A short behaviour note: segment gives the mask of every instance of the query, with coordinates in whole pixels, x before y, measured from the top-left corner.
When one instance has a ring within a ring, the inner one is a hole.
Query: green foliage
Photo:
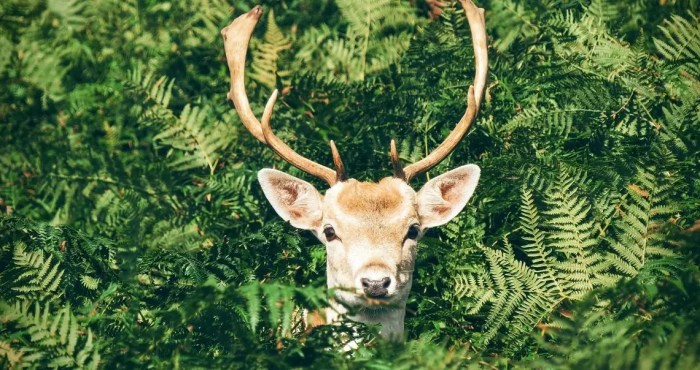
[[[176,150],[183,151],[182,156],[171,161],[169,165],[175,170],[182,171],[200,167],[207,167],[212,175],[215,171],[220,157],[219,151],[223,151],[230,141],[226,124],[218,123],[204,125],[209,111],[207,107],[201,108],[197,107],[191,108],[190,105],[186,105],[180,115],[179,119],[153,138],[156,143],[169,146]]]
[[[698,361],[698,230],[699,209],[700,44],[697,2],[506,0],[484,1],[490,46],[490,78],[479,117],[461,145],[443,162],[413,185],[464,163],[477,163],[482,169],[482,180],[469,206],[451,223],[429,233],[421,242],[406,321],[407,343],[387,344],[376,338],[377,328],[348,323],[303,330],[303,310],[326,307],[325,249],[310,235],[279,221],[254,180],[257,169],[274,166],[303,177],[248,134],[225,98],[229,83],[219,31],[230,19],[253,6],[243,1],[144,2],[11,0],[0,3],[0,101],[0,237],[0,367],[211,368],[689,368]],[[253,109],[259,116],[272,88],[282,91],[274,116],[274,131],[300,153],[330,166],[327,140],[336,140],[353,177],[376,180],[389,174],[388,142],[396,137],[404,162],[416,161],[441,142],[465,110],[465,95],[474,69],[471,36],[459,4],[448,2],[438,20],[428,20],[426,2],[295,0],[269,3],[267,15],[252,39],[246,86]],[[363,345],[349,353],[342,349],[355,337]]]
[[[264,86],[270,89],[275,89],[277,76],[284,77],[289,73],[280,70],[277,61],[283,51],[291,48],[291,42],[276,23],[274,16],[274,11],[269,11],[267,19],[267,28],[263,40],[264,42],[259,44],[256,48],[254,54],[254,59],[250,67],[250,77]]]
[[[42,251],[26,252],[24,244],[20,242],[15,245],[13,253],[13,259],[14,265],[18,270],[23,271],[14,279],[12,290],[17,293],[17,298],[24,299],[34,299],[41,300],[46,297],[59,298],[55,296],[64,272],[60,270],[60,264],[53,261],[53,256],[49,255],[46,259]],[[3,274],[8,274],[11,272],[7,271]]]
[[[459,274],[454,282],[459,295],[477,300],[471,312],[476,314],[489,307],[484,326],[486,330],[482,339],[488,342],[504,331],[504,346],[511,351],[519,350],[527,338],[523,335],[539,324],[546,321],[562,304],[583,299],[594,289],[615,285],[621,278],[637,276],[644,267],[647,272],[646,279],[654,280],[662,276],[673,276],[680,268],[680,264],[671,248],[664,244],[668,237],[668,231],[661,226],[665,223],[657,221],[675,212],[670,205],[669,186],[654,187],[652,182],[657,178],[646,172],[643,178],[637,177],[644,188],[652,190],[653,194],[634,184],[628,185],[628,202],[623,196],[615,197],[619,202],[616,206],[620,214],[605,212],[594,217],[592,206],[595,202],[582,196],[581,188],[589,182],[584,174],[569,175],[563,170],[552,183],[533,180],[543,196],[541,203],[536,200],[531,189],[525,186],[522,192],[518,233],[520,237],[516,248],[506,237],[503,249],[482,247],[489,268],[468,276]],[[603,226],[615,230],[615,236],[606,239]],[[664,263],[657,264],[658,258],[665,258]]]
[[[295,69],[305,69],[327,79],[341,81],[362,81],[369,75],[385,70],[399,61],[402,54],[408,47],[413,29],[418,20],[415,14],[415,9],[404,1],[390,0],[338,0],[336,3],[342,20],[335,29],[325,25],[307,30],[299,37],[298,43],[301,45],[293,57]]]
[[[13,332],[13,342],[23,343],[20,347],[16,348],[4,341],[5,347],[0,349],[0,361],[12,368],[16,366],[27,367],[48,367],[57,368],[61,367],[97,369],[100,362],[100,357],[97,344],[93,342],[93,335],[90,329],[80,324],[72,313],[70,305],[65,306],[57,312],[52,312],[49,305],[43,307],[38,303],[31,305],[26,302],[16,302],[14,306],[0,305],[0,319],[6,327],[5,331]]]
[[[662,277],[651,282],[643,277],[654,267],[651,263],[641,269],[637,278],[617,284],[587,297],[565,314],[557,317],[554,322],[541,327],[541,335],[538,339],[543,349],[552,355],[529,362],[528,366],[545,367],[581,368],[595,367],[673,369],[682,368],[693,368],[697,362],[698,328],[698,311],[695,307],[698,298],[687,289],[697,289],[700,276],[696,267],[679,271],[676,277]],[[698,256],[696,251],[691,251],[690,255],[696,262]],[[577,351],[570,350],[577,347]]]
[[[641,173],[635,178],[636,182],[627,186],[628,193],[620,205],[621,219],[613,224],[616,233],[610,245],[617,255],[612,257],[613,265],[618,272],[627,276],[635,276],[650,258],[659,257],[671,257],[675,256],[667,242],[668,238],[667,232],[664,228],[665,221],[678,212],[677,208],[671,203],[671,192],[673,184],[669,179],[656,176],[652,173]]]

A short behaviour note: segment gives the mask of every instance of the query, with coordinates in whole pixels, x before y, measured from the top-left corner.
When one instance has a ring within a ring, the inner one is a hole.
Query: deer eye
[[[327,224],[324,228],[323,232],[325,236],[327,241],[329,242],[334,240],[338,238],[337,237],[335,231],[332,226],[328,225]]]
[[[416,240],[418,237],[420,232],[420,228],[418,224],[414,224],[410,226],[406,236],[407,239]]]

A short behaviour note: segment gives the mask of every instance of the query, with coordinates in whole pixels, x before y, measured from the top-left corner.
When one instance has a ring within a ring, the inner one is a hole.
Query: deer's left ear
[[[438,226],[447,223],[461,211],[471,197],[477,185],[480,175],[480,168],[476,165],[470,164],[454,169],[434,178],[425,184],[418,193],[417,198],[419,216],[421,220],[421,226],[426,228]]]

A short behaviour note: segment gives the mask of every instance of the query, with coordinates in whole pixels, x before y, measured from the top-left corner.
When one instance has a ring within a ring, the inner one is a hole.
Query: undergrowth
[[[421,242],[407,316],[407,342],[388,344],[376,337],[377,329],[350,322],[305,331],[301,310],[326,306],[325,250],[310,234],[298,232],[277,218],[254,179],[257,169],[274,166],[302,177],[247,133],[226,98],[229,84],[219,29],[254,5],[246,1],[198,0],[189,2],[10,0],[0,4],[0,184],[0,367],[7,368],[407,368],[692,368],[698,362],[700,273],[698,266],[700,79],[700,8],[692,1],[483,0],[489,37],[490,72],[483,106],[471,132],[445,161],[413,185],[460,164],[477,163],[482,169],[482,179],[470,204],[452,223],[430,232]],[[259,114],[272,88],[282,91],[274,119],[276,133],[303,155],[329,165],[328,139],[339,144],[353,177],[375,181],[389,174],[388,142],[396,137],[405,163],[419,159],[441,142],[464,111],[466,92],[474,72],[470,32],[458,4],[447,2],[437,20],[428,19],[433,2],[297,0],[264,4],[267,12],[251,43],[247,89],[254,111]],[[343,350],[350,336],[364,336],[363,345],[349,352]]]

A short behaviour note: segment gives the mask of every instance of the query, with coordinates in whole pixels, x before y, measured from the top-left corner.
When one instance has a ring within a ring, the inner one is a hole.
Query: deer
[[[478,112],[487,78],[488,62],[484,9],[478,7],[470,0],[460,0],[470,28],[475,58],[475,78],[468,90],[466,111],[450,133],[433,151],[415,163],[403,167],[394,139],[390,143],[389,157],[394,174],[377,182],[363,182],[347,177],[344,164],[334,141],[329,141],[334,170],[298,154],[273,133],[270,122],[278,91],[273,91],[264,108],[259,122],[252,110],[245,90],[244,76],[247,48],[254,29],[264,10],[258,5],[235,19],[221,31],[230,78],[230,88],[227,97],[233,104],[245,128],[261,143],[271,148],[279,157],[302,171],[327,183],[329,187],[323,195],[310,183],[276,169],[260,169],[257,177],[263,193],[276,213],[295,228],[311,231],[326,248],[327,285],[334,293],[325,312],[325,323],[333,323],[344,318],[370,325],[381,325],[379,335],[390,340],[403,340],[407,298],[411,289],[418,242],[427,229],[445,224],[461,212],[475,191],[480,175],[480,166],[469,164],[450,170],[429,180],[417,192],[409,185],[412,179],[434,167],[450,154],[468,131]]]

